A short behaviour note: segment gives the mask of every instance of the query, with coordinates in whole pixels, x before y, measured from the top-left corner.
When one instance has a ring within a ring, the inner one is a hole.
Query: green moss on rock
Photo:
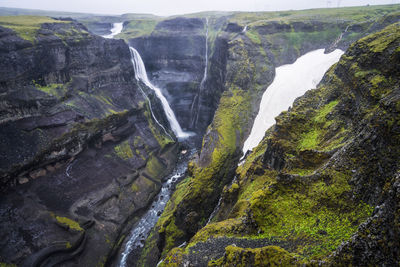
[[[36,35],[42,24],[47,23],[71,23],[68,21],[62,21],[53,19],[48,17],[34,16],[0,16],[0,26],[12,29],[22,38],[32,42],[36,39]]]
[[[133,157],[133,154],[132,149],[129,143],[129,140],[127,140],[115,146],[114,149],[115,152],[118,156],[119,157],[124,160],[127,160]]]
[[[310,91],[296,101],[290,111],[284,112],[276,118],[277,124],[268,130],[265,137],[237,170],[237,198],[232,208],[221,221],[211,223],[198,231],[190,241],[187,249],[203,241],[213,242],[214,238],[224,236],[254,240],[262,240],[283,245],[286,251],[273,247],[256,249],[227,247],[225,256],[209,264],[213,266],[246,266],[311,264],[324,261],[344,242],[360,231],[359,225],[367,221],[383,196],[389,193],[393,175],[398,169],[397,160],[400,154],[398,146],[400,137],[395,127],[400,126],[398,111],[398,55],[397,48],[400,44],[400,26],[396,24],[353,45],[337,65],[330,69],[319,88]],[[196,170],[196,165],[193,169],[194,177],[191,183],[211,170]],[[359,258],[358,252],[346,250],[347,256],[354,260]],[[370,239],[368,231],[363,228],[358,238]],[[388,36],[398,36],[389,42],[378,42]],[[217,145],[210,164],[219,156]],[[227,147],[235,140],[227,135]],[[219,122],[217,117],[213,129],[218,129]],[[201,183],[207,193],[207,183]],[[221,125],[228,126],[232,125],[223,121]],[[384,248],[379,253],[389,253]],[[362,135],[371,132],[375,136]],[[221,99],[221,108],[225,104]],[[392,238],[388,234],[383,238]]]
[[[158,266],[162,267],[165,266],[172,267],[176,267],[183,266],[183,259],[184,249],[180,248],[173,248],[168,255]]]
[[[36,89],[58,98],[59,99],[60,99],[65,96],[66,90],[66,85],[64,84],[50,84],[46,86],[44,86],[36,85]]]
[[[152,154],[146,164],[146,171],[150,176],[151,177],[156,179],[160,179],[163,177],[166,170],[166,166],[165,165],[159,158]]]
[[[138,19],[130,21],[124,26],[122,33],[117,36],[117,38],[121,38],[126,40],[143,36],[150,35],[159,21],[155,19]]]
[[[78,231],[83,231],[83,228],[80,227],[79,223],[73,220],[66,217],[56,216],[55,215],[55,219],[61,224],[64,225],[73,230]]]
[[[270,246],[259,248],[254,249],[248,248],[242,248],[230,245],[225,248],[225,255],[221,258],[217,260],[209,262],[208,266],[228,266],[235,266],[239,267],[252,266],[301,266],[301,262],[297,262],[295,257],[282,248],[274,246]]]

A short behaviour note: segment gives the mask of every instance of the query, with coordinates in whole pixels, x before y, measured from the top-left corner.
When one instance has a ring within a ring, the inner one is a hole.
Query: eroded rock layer
[[[319,264],[337,266],[364,266],[369,264],[379,266],[395,266],[399,264],[399,180],[400,134],[399,97],[400,26],[397,22],[382,31],[361,39],[352,45],[338,63],[330,69],[317,89],[309,91],[302,97],[298,98],[291,109],[276,118],[277,123],[267,131],[263,140],[236,171],[236,178],[231,185],[224,187],[220,208],[211,222],[196,233],[184,247],[171,249],[162,264],[164,266],[254,266]]]
[[[18,18],[12,25],[2,24],[0,38],[1,47],[0,88],[1,92],[0,101],[0,182],[2,193],[0,204],[1,224],[0,261],[35,266],[42,264],[56,264],[73,259],[69,264],[79,266],[94,266],[105,263],[129,231],[132,224],[152,200],[160,188],[161,180],[173,167],[176,156],[176,145],[152,119],[148,105],[136,82],[128,46],[123,40],[109,40],[90,34],[84,26],[75,22],[28,16]],[[42,21],[41,25],[32,23]]]

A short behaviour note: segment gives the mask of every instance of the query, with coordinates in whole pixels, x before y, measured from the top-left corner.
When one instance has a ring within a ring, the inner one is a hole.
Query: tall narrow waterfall
[[[201,94],[204,88],[206,80],[207,80],[208,64],[208,42],[209,24],[209,20],[210,19],[206,18],[206,26],[205,51],[205,65],[204,74],[200,84],[199,91],[197,95],[195,97],[192,104],[191,109],[191,119],[190,128],[194,129],[196,126],[199,116],[200,112],[201,100]]]
[[[183,131],[179,123],[176,118],[176,117],[167,100],[159,88],[156,87],[149,81],[145,67],[145,66],[141,57],[137,50],[130,46],[130,50],[132,55],[132,61],[135,71],[135,76],[137,80],[142,82],[148,87],[153,90],[161,102],[163,108],[172,130],[174,132],[178,139],[184,139],[193,135],[193,133]],[[165,129],[155,118],[153,113],[153,117],[160,126],[165,130]]]
[[[102,36],[102,37],[111,39],[112,38],[122,32],[123,28],[123,22],[119,22],[121,23],[113,23],[113,28],[111,30],[111,34],[105,35]]]
[[[302,95],[308,90],[316,87],[323,77],[325,73],[332,65],[338,61],[344,52],[338,49],[329,54],[324,54],[324,49],[319,49],[306,54],[297,59],[293,64],[286,65],[276,68],[276,74],[273,83],[267,88],[262,97],[258,114],[255,120],[250,134],[244,144],[243,149],[244,154],[248,151],[256,147],[265,135],[265,131],[275,123],[275,117],[279,115],[282,111],[287,110],[292,104],[296,98]]]

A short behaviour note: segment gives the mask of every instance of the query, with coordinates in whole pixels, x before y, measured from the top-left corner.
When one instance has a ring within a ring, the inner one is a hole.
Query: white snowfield
[[[262,97],[259,112],[255,120],[250,134],[244,144],[243,149],[244,154],[258,145],[263,138],[267,129],[271,127],[275,122],[275,118],[283,111],[287,110],[293,103],[296,98],[301,96],[307,91],[316,87],[322,79],[327,70],[334,64],[337,63],[344,52],[338,49],[328,54],[324,54],[324,49],[319,49],[308,53],[300,57],[292,64],[284,65],[277,68],[275,78],[272,84],[267,88]]]

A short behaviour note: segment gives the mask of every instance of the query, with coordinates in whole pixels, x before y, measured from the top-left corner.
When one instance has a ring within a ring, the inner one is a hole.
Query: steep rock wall
[[[0,144],[2,152],[0,158],[2,198],[0,205],[2,235],[0,247],[0,262],[30,265],[42,263],[55,264],[66,261],[69,266],[92,266],[105,263],[118,248],[138,216],[149,204],[160,188],[161,180],[174,165],[177,146],[164,133],[152,119],[148,105],[137,85],[128,47],[122,40],[109,40],[90,34],[82,25],[72,21],[52,21],[40,25],[33,31],[13,31],[13,26],[3,25],[0,36],[1,49]],[[22,26],[31,17],[19,17]]]
[[[291,30],[289,36],[285,36],[285,32],[274,35],[261,35],[253,24],[249,24],[246,31],[238,31],[239,27],[234,27],[230,24],[219,36],[225,36],[229,41],[224,83],[221,98],[213,119],[203,138],[202,148],[198,160],[192,163],[192,171],[184,182],[185,186],[175,192],[159,222],[155,234],[150,237],[147,243],[149,251],[158,250],[159,255],[163,256],[169,250],[187,240],[203,226],[205,225],[218,200],[222,188],[234,178],[234,172],[240,156],[240,149],[251,128],[252,122],[258,109],[261,94],[272,80],[275,64],[291,63],[301,54],[313,49],[322,48],[331,48],[340,44],[337,40],[340,35],[340,30],[345,31],[347,25],[336,22],[326,23],[322,20],[317,32],[311,32],[306,23],[300,23],[296,24],[299,18],[286,23],[292,30],[295,26],[298,32]],[[368,21],[368,29],[373,25],[382,22],[381,27],[385,26],[390,20],[383,19]],[[282,41],[289,49],[274,49]],[[270,22],[262,22],[262,27],[268,26]],[[290,43],[295,35],[296,44]],[[363,31],[360,37],[369,31]],[[256,26],[261,22],[255,21]],[[354,35],[350,38],[358,38]],[[154,257],[153,251],[150,257]],[[276,159],[275,163],[280,165]]]
[[[399,246],[398,206],[399,110],[398,66],[399,60],[400,25],[397,23],[386,28],[382,31],[364,38],[353,44],[339,62],[326,75],[318,88],[310,91],[295,101],[292,109],[278,116],[276,125],[268,130],[262,142],[236,171],[237,178],[232,185],[224,187],[220,209],[213,221],[198,232],[185,247],[171,250],[162,265],[216,266],[281,264],[295,266],[319,264],[330,266],[398,265]]]

